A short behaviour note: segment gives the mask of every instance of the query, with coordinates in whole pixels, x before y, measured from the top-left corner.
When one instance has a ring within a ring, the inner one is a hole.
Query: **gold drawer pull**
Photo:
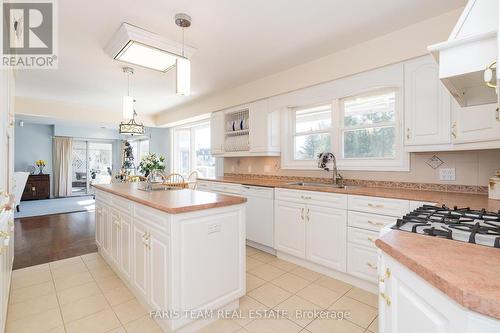
[[[386,268],[386,271],[384,276],[379,279],[380,282],[385,282],[385,280],[390,278],[391,276],[391,272],[389,268]]]
[[[374,208],[382,208],[385,206],[381,204],[376,204],[368,203],[368,206]]]
[[[385,293],[381,292],[380,295],[382,299],[384,299],[388,307],[389,306],[391,305],[391,301],[389,297],[389,295],[388,297]]]
[[[313,197],[310,196],[307,196],[301,195],[301,199],[308,200],[309,200]]]
[[[371,237],[367,237],[367,238],[370,242],[375,243],[375,239]]]
[[[377,266],[371,263],[368,262],[365,264],[369,267],[373,269],[377,269]]]
[[[377,226],[383,226],[386,224],[379,222],[374,222],[370,220],[367,221],[367,222],[372,225]]]

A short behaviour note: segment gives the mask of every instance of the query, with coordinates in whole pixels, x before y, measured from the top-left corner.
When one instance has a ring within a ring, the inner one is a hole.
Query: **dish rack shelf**
[[[248,151],[250,147],[249,146],[249,109],[245,109],[225,114],[225,139],[224,143],[225,147],[225,151],[231,152],[244,151]]]

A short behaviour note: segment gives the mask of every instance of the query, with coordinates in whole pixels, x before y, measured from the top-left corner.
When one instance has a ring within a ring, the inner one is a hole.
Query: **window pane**
[[[190,129],[186,130],[175,130],[175,145],[176,143],[174,160],[175,162],[175,172],[185,175],[189,174],[190,168]]]
[[[395,158],[395,127],[383,127],[381,128],[371,128],[348,131],[344,132],[344,158]]]
[[[140,157],[139,155],[139,160],[143,160],[141,159],[148,154],[149,154],[149,140],[141,140],[143,141],[139,141],[139,151]]]
[[[195,164],[194,169],[198,171],[200,176],[205,177],[215,177],[215,159],[211,156],[210,151],[210,125],[209,124],[201,126],[193,128],[195,143],[195,154],[194,158]]]
[[[330,134],[313,134],[309,135],[296,136],[294,139],[294,160],[307,160],[316,159],[319,153],[323,152],[327,152],[331,151],[331,145]]]
[[[327,129],[331,127],[331,105],[326,105],[322,106],[300,110],[295,111],[295,132],[300,133]]]
[[[379,94],[346,99],[342,101],[344,113],[344,126],[347,127],[374,124],[384,122],[394,122],[396,117],[395,112],[395,91],[382,93]]]

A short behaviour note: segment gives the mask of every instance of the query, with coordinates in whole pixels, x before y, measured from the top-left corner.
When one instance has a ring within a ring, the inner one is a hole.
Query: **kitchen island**
[[[245,294],[245,199],[241,198],[186,189],[148,192],[141,190],[132,182],[106,185],[96,185],[96,241],[101,255],[151,313],[153,317],[165,332],[194,332],[216,318],[218,310],[231,310],[239,307],[239,298]]]

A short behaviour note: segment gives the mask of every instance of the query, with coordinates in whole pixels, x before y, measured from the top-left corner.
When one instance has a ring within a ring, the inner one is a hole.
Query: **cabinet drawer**
[[[392,199],[376,197],[363,196],[349,195],[348,202],[349,210],[372,213],[376,214],[400,217],[404,215],[409,212],[409,201],[407,200]]]
[[[353,243],[360,245],[365,246],[374,250],[378,249],[377,248],[374,242],[378,237],[378,232],[350,227],[348,229],[348,242]]]
[[[95,197],[96,201],[101,202],[106,204],[110,204],[111,202],[111,196],[103,191],[97,190],[95,192]]]
[[[348,226],[353,227],[375,231],[379,231],[383,226],[388,225],[395,224],[396,218],[391,216],[387,216],[367,213],[363,213],[354,211],[348,211]]]
[[[275,189],[275,196],[276,200],[280,200],[299,203],[334,208],[343,209],[347,209],[347,195],[343,194],[329,193],[310,191],[293,190],[285,189]]]
[[[170,232],[170,219],[167,214],[162,212],[143,205],[138,204],[134,204],[134,210],[133,214],[134,218],[140,220],[144,224],[157,229],[166,232],[169,236]]]
[[[359,245],[352,243],[348,243],[347,250],[348,254],[347,259],[347,272],[350,274],[369,281],[374,282],[378,282],[377,266],[378,258],[377,251],[365,246]]]
[[[240,184],[220,183],[215,182],[210,185],[210,189],[213,191],[217,192],[233,194],[241,194],[242,190],[242,186]]]
[[[111,205],[115,208],[121,211],[126,214],[130,215],[131,214],[132,206],[131,202],[127,200],[121,198],[114,195],[112,195],[111,198]]]
[[[210,190],[211,184],[210,182],[198,181],[197,184],[197,190],[201,190],[208,191]]]

